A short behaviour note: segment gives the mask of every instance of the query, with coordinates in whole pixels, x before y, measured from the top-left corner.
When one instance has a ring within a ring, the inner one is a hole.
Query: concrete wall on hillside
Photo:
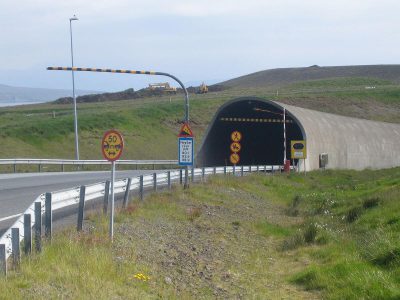
[[[305,139],[307,143],[307,158],[305,162],[306,170],[314,170],[320,168],[319,155],[327,152],[329,161],[326,168],[341,169],[354,169],[358,170],[368,168],[376,169],[400,166],[400,124],[385,123],[341,116],[297,107],[254,97],[243,97],[225,103],[217,112],[207,131],[197,156],[197,165],[204,166],[224,163],[213,161],[207,158],[219,151],[220,146],[216,146],[219,137],[227,136],[231,133],[224,129],[226,133],[221,129],[223,121],[235,120],[235,114],[240,113],[242,117],[248,114],[254,116],[254,107],[246,111],[246,106],[242,105],[241,110],[231,109],[242,103],[257,103],[258,108],[262,101],[263,111],[270,111],[278,119],[277,111],[283,111],[284,107],[287,112],[287,117],[291,123],[286,125],[297,129],[291,139]],[[268,158],[268,151],[274,147],[282,147],[283,139],[283,132],[280,136],[277,131],[281,131],[283,123],[278,128],[276,123],[266,123],[261,127],[249,123],[240,126],[248,126],[249,130],[264,130],[269,133],[270,140],[264,146],[260,144],[252,150],[256,153],[257,160],[260,160],[259,149],[263,149],[264,156]],[[279,164],[283,159],[283,152],[280,148],[275,148],[275,165],[276,159],[276,153],[280,151],[282,159],[279,158]],[[251,161],[252,164],[265,164],[269,162],[263,159],[262,161]],[[250,142],[243,147],[248,151],[253,146]],[[296,160],[302,170],[304,170],[304,162]],[[290,148],[290,138],[287,137],[287,148]],[[287,149],[287,157],[290,158],[290,149]],[[219,134],[211,139],[214,131]],[[227,112],[234,117],[226,118]],[[230,126],[229,131],[234,130]],[[248,127],[242,127],[243,131]]]

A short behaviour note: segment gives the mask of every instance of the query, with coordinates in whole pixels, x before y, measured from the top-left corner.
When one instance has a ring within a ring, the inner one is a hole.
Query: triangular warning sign
[[[184,123],[181,128],[178,136],[181,137],[193,137],[193,133],[191,129],[190,128],[188,123]]]

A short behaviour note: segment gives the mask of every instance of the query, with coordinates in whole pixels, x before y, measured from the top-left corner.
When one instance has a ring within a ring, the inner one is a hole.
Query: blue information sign
[[[194,150],[194,141],[193,137],[179,137],[178,142],[178,147],[179,165],[184,166],[192,166],[193,164]]]

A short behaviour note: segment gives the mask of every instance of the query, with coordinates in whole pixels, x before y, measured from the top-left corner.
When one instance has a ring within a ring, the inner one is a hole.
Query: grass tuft
[[[299,206],[302,201],[302,199],[300,195],[295,195],[289,207],[286,211],[288,216],[298,216],[299,212]]]
[[[361,216],[363,209],[360,207],[354,207],[350,209],[349,209],[345,217],[346,221],[349,223],[351,223],[355,221]]]
[[[304,235],[300,232],[296,232],[296,233],[283,241],[280,248],[283,251],[287,251],[296,249],[304,245],[305,241],[304,239]]]
[[[380,202],[380,198],[378,197],[371,197],[373,198],[368,198],[363,201],[363,207],[364,209],[368,209],[373,208],[378,206]]]
[[[314,222],[310,222],[312,223],[307,224],[304,230],[303,237],[304,235],[304,241],[309,244],[314,242],[317,236],[318,228],[317,230],[317,226]]]

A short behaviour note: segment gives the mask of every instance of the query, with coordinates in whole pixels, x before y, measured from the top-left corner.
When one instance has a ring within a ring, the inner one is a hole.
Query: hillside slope
[[[30,299],[31,294],[40,299],[66,298],[71,299],[400,299],[400,242],[398,238],[400,227],[400,206],[398,201],[400,194],[400,168],[376,171],[318,171],[307,174],[276,174],[269,176],[261,173],[243,177],[229,175],[208,177],[206,185],[192,184],[188,190],[176,185],[172,190],[148,195],[143,201],[133,198],[125,210],[117,206],[115,221],[114,242],[110,243],[108,237],[108,217],[100,213],[86,213],[83,231],[77,233],[74,227],[54,234],[51,243],[44,242],[42,254],[34,253],[31,257],[23,256],[20,268],[10,271],[8,278],[0,277],[0,299]]]
[[[220,83],[222,85],[241,88],[258,87],[268,87],[281,86],[297,82],[311,80],[317,80],[330,78],[347,77],[366,77],[392,81],[394,83],[400,83],[400,65],[370,65],[348,66],[342,66],[322,67],[315,65],[310,67],[298,68],[282,68],[266,70],[253,73],[236,78]]]

